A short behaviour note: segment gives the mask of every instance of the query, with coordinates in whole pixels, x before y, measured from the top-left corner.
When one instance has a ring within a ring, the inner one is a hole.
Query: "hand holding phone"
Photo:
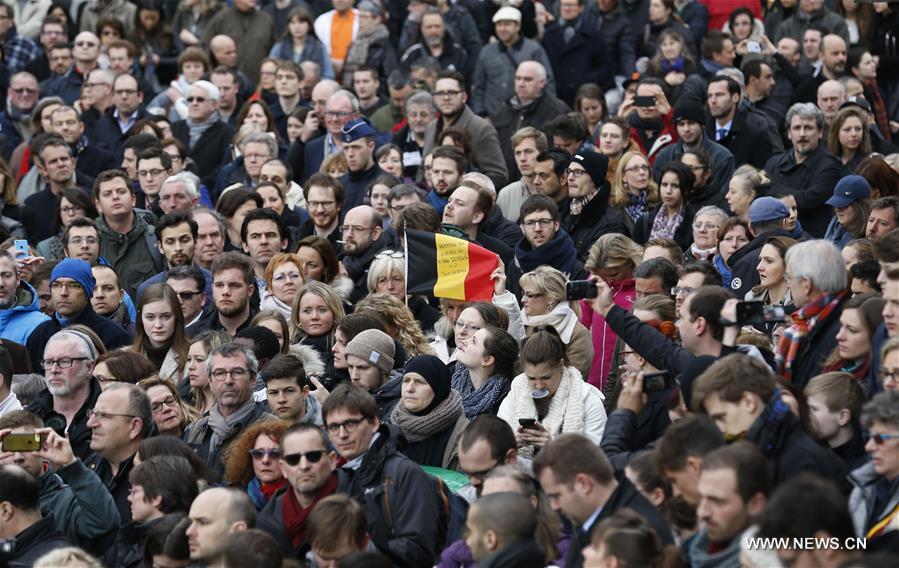
[[[518,421],[522,429],[535,430],[536,418],[519,418]]]

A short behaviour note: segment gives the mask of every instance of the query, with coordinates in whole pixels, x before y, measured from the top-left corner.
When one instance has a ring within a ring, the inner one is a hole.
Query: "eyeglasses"
[[[718,230],[719,226],[718,224],[710,223],[705,223],[697,222],[692,225],[693,229],[697,230],[716,231]]]
[[[94,245],[98,243],[98,239],[95,237],[84,237],[77,236],[69,238],[69,244],[79,246],[83,244]]]
[[[470,323],[464,322],[457,320],[454,325],[454,326],[457,331],[467,330],[473,333],[481,329],[481,327],[474,325]]]
[[[674,296],[681,294],[687,295],[692,293],[697,290],[697,288],[689,287],[672,287],[670,290],[671,295]]]
[[[899,382],[899,369],[892,369],[882,368],[878,370],[878,375],[883,383],[888,379],[892,382],[895,383]]]
[[[65,206],[60,208],[61,213],[68,214],[72,214],[80,211],[84,211],[84,209],[80,207],[74,206]]]
[[[20,95],[31,94],[38,94],[40,90],[36,89],[32,89],[23,87],[21,88],[16,88],[10,89],[15,93]]]
[[[217,369],[213,370],[210,376],[214,380],[219,382],[224,381],[226,377],[230,375],[233,380],[241,380],[246,378],[250,374],[250,370],[245,368],[237,367],[230,369]]]
[[[365,419],[363,418],[358,418],[354,419],[349,419],[341,423],[329,423],[326,427],[329,434],[337,435],[342,427],[345,430],[347,434],[352,434]]]
[[[401,251],[386,250],[379,253],[375,256],[375,259],[392,258],[401,259],[405,259],[405,253]]]
[[[463,92],[459,90],[445,90],[443,91],[437,91],[433,93],[433,97],[444,98],[452,98],[459,95]]]
[[[630,350],[626,351],[620,351],[619,354],[620,357],[624,357],[629,355],[633,355],[636,354],[636,351]]]
[[[308,201],[307,205],[309,209],[319,209],[319,208],[327,210],[332,209],[336,205],[336,201]]]
[[[338,118],[343,119],[352,116],[353,112],[335,111],[328,111],[326,110],[324,114],[326,118]]]
[[[297,466],[303,457],[310,463],[318,463],[327,452],[324,450],[317,450],[304,453],[300,452],[286,455],[282,457],[283,461],[290,466]],[[350,432],[350,428],[346,431]]]
[[[113,417],[125,417],[133,419],[139,416],[127,414],[109,413],[92,409],[87,412],[88,420],[95,419],[99,421],[103,421]]]
[[[647,172],[649,171],[649,167],[648,166],[644,164],[645,165],[641,165],[629,167],[624,169],[625,172],[632,172],[643,171]]]
[[[256,448],[248,450],[250,455],[254,460],[262,460],[268,456],[272,460],[280,458],[281,454],[280,449],[269,449]]]
[[[868,431],[863,431],[862,436],[866,444],[868,440],[873,440],[877,446],[881,446],[887,441],[893,439],[899,439],[899,435],[895,434],[873,434]]]
[[[465,475],[470,479],[482,481],[500,464],[498,460],[494,465],[489,468],[480,471],[474,472],[468,472],[461,469],[461,467],[459,471]]]
[[[176,292],[177,295],[180,301],[190,301],[198,295],[203,294],[199,291],[182,291],[180,292]]]
[[[65,282],[55,281],[51,283],[51,289],[56,290],[60,290],[64,288],[73,291],[83,290],[83,286],[79,283],[75,282]]]
[[[63,369],[71,368],[75,361],[81,361],[89,359],[85,357],[72,358],[74,357],[64,357],[66,358],[52,359],[45,359],[41,361],[42,368],[46,370],[52,369],[51,368],[56,365]]]
[[[152,177],[156,177],[165,172],[166,170],[159,168],[148,170],[138,170],[138,176],[144,178],[148,177],[148,176]]]
[[[376,227],[366,227],[350,225],[343,225],[339,227],[342,233],[347,233],[351,232],[356,233],[361,233],[361,232],[373,230]]]
[[[94,377],[95,378],[101,383],[109,383],[120,382],[119,380],[113,377],[95,374]]]
[[[298,272],[289,272],[285,273],[280,273],[272,277],[273,282],[281,283],[288,280],[295,281],[293,280],[298,280],[301,278],[301,274]]]
[[[571,176],[577,178],[581,177],[582,175],[586,174],[586,170],[582,169],[571,169],[569,168],[564,171],[565,176]]]
[[[547,218],[542,219],[538,219],[526,221],[522,223],[525,228],[529,229],[533,229],[539,227],[550,226],[554,222],[553,219]]]
[[[190,103],[195,103],[193,102],[201,103],[206,102],[208,99],[204,97],[193,96],[191,97],[187,97],[186,100]]]
[[[159,402],[155,403],[151,405],[151,409],[153,413],[157,413],[161,411],[165,407],[173,408],[177,406],[179,402],[172,396],[170,396],[165,399]]]

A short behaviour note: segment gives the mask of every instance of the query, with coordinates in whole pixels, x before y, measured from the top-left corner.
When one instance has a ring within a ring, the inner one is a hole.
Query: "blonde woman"
[[[425,298],[418,296],[407,296],[406,292],[405,271],[405,254],[400,251],[386,250],[378,253],[369,268],[367,279],[368,290],[370,294],[381,293],[388,294],[407,304],[422,331],[426,334],[434,330],[434,326],[440,317],[440,312],[428,303]]]
[[[643,248],[624,235],[612,233],[602,236],[592,247],[585,266],[592,274],[605,281],[612,289],[615,303],[625,309],[631,310],[635,299],[635,285],[633,275],[636,266],[642,262]],[[580,306],[581,312],[580,321],[587,328],[591,330],[594,356],[587,380],[602,391],[607,377],[611,371],[617,336],[606,323],[603,316],[593,311],[588,302],[581,301]]]
[[[398,342],[406,351],[408,358],[420,355],[436,355],[415,319],[412,313],[406,305],[394,296],[383,293],[377,293],[367,296],[358,302],[354,313],[363,313],[370,312],[383,322],[386,332]]]
[[[647,158],[641,152],[626,152],[618,161],[613,180],[609,204],[621,211],[623,221],[629,232],[633,231],[635,224],[643,214],[661,202],[658,186],[652,179],[650,164]]]
[[[567,360],[571,366],[577,368],[584,377],[588,376],[594,355],[594,347],[588,330],[578,319],[577,304],[565,301],[567,279],[562,272],[547,266],[540,266],[536,270],[526,273],[520,277],[519,282],[522,292],[522,321],[527,336],[531,336],[536,328],[549,325],[556,329],[565,346]]]
[[[327,285],[316,281],[309,281],[300,289],[294,300],[291,315],[292,344],[303,344],[311,346],[321,355],[329,367],[333,362],[333,355],[331,351],[334,340],[334,330],[338,321],[345,316],[342,302],[334,289]]]
[[[760,186],[768,181],[763,172],[748,164],[744,164],[735,170],[730,180],[728,189],[725,196],[729,208],[733,215],[748,223],[748,210],[752,202],[758,195]]]

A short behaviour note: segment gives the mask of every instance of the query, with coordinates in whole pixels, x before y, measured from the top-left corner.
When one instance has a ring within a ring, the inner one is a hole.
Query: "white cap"
[[[521,22],[521,13],[517,8],[509,6],[505,6],[496,11],[491,22],[496,23],[500,21],[514,21],[520,24]]]

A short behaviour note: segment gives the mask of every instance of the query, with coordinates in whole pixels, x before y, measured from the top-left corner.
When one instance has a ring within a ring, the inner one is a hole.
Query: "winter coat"
[[[659,203],[641,216],[634,225],[632,239],[637,243],[641,245],[645,245],[646,241],[650,239],[654,222],[657,215],[664,205],[663,203]],[[699,209],[688,205],[684,207],[683,215],[683,219],[676,229],[673,238],[680,248],[685,251],[688,250],[693,241],[691,224],[696,212]]]
[[[726,203],[724,197],[728,189],[728,185],[735,168],[735,159],[728,149],[706,136],[702,137],[702,147],[709,153],[713,174],[703,191],[705,197],[703,205],[710,205],[721,206]],[[654,179],[658,183],[661,177],[663,168],[671,162],[679,162],[686,151],[683,142],[669,145],[661,150],[656,157],[652,166]],[[694,195],[690,202],[697,203]]]
[[[742,539],[739,535],[733,538],[726,548],[710,553],[709,549],[712,544],[708,536],[708,529],[702,528],[697,534],[689,543],[689,554],[690,564],[692,568],[727,568],[740,565],[740,552]]]
[[[847,293],[837,307],[828,314],[826,318],[817,320],[806,336],[802,338],[793,368],[791,382],[799,388],[804,389],[809,380],[821,373],[824,362],[837,345],[836,336],[840,328],[840,319],[845,301],[850,297]]]
[[[193,161],[197,168],[197,173],[206,187],[210,188],[215,187],[216,175],[221,166],[235,131],[234,127],[223,121],[216,122],[202,134],[193,147],[190,146],[190,129],[186,119],[172,123],[172,134],[189,148],[188,157]]]
[[[877,486],[886,480],[875,471],[875,464],[871,462],[851,472],[848,478],[853,487],[849,499],[849,509],[857,537],[865,537],[870,529],[880,520],[899,505],[899,491],[894,491],[890,494],[885,506],[876,518],[872,518],[877,496]],[[895,520],[885,527],[885,532],[893,532],[897,529]]]
[[[53,396],[48,389],[44,389],[39,395],[26,406],[25,410],[41,418],[46,426],[52,428],[61,435],[65,434],[69,440],[76,457],[85,460],[93,453],[90,447],[92,431],[87,425],[88,418],[87,412],[93,408],[101,392],[99,382],[95,379],[90,380],[90,392],[85,402],[72,419],[71,423],[67,423],[65,417],[53,410]],[[43,354],[43,347],[39,351]]]
[[[599,188],[599,193],[584,207],[579,215],[571,215],[570,210],[570,201],[566,201],[560,209],[560,213],[562,220],[561,227],[571,236],[580,261],[585,262],[592,246],[598,238],[605,234],[614,233],[629,234],[619,209],[609,206],[608,201],[611,189],[608,184],[604,184]]]
[[[447,12],[442,15],[446,28],[459,43],[472,59],[476,60],[482,47],[482,43],[475,20],[470,12],[461,3],[457,4],[450,4]],[[400,49],[407,50],[413,45],[421,41],[421,21],[410,18],[406,18],[402,28],[399,44]]]
[[[637,38],[636,56],[641,57],[647,57],[651,59],[656,53],[658,49],[658,39],[661,33],[665,30],[670,29],[677,32],[684,38],[685,44],[695,56],[698,52],[698,50],[694,35],[688,26],[670,17],[666,22],[658,25],[650,22],[641,30]]]
[[[14,547],[12,553],[4,558],[6,568],[30,568],[39,558],[56,549],[72,546],[70,542],[57,531],[54,521],[51,517],[45,517],[14,536]]]
[[[361,464],[355,471],[339,470],[338,493],[347,494],[364,505],[369,527],[369,535],[379,552],[388,556],[397,566],[413,568],[434,565],[443,546],[445,537],[439,523],[434,521],[442,516],[442,508],[436,486],[420,466],[402,454],[406,440],[395,425],[380,424],[378,436],[362,458]]]
[[[730,287],[737,298],[743,298],[754,287],[760,285],[760,279],[757,269],[760,253],[765,241],[769,238],[776,236],[790,237],[788,231],[778,229],[761,233],[746,245],[732,254],[727,263],[732,270],[732,278]]]
[[[118,532],[117,538],[114,544],[106,553],[103,558],[105,565],[120,568],[140,568],[143,564],[143,550],[146,539],[151,528],[159,521],[158,519],[144,523],[131,522],[124,524]]]
[[[471,86],[471,98],[469,102],[472,110],[479,115],[495,118],[504,102],[514,95],[514,76],[519,63],[532,60],[541,63],[547,72],[547,81],[544,89],[544,93],[555,94],[555,85],[552,66],[546,53],[539,43],[524,37],[520,37],[511,47],[501,42],[492,42],[482,48],[478,57]]]
[[[239,40],[240,44],[237,54],[236,67],[255,83],[259,81],[259,62],[266,57],[276,40],[274,22],[270,15],[260,10],[251,10],[247,12],[243,12],[233,7],[224,7],[209,21],[201,39],[201,45],[209,45],[212,38],[219,34],[223,34]]]
[[[613,75],[628,76],[635,70],[636,55],[635,50],[635,40],[630,19],[624,15],[618,6],[606,13],[600,12],[597,2],[587,2],[581,16],[584,20],[589,22],[596,29],[596,35],[603,44],[603,54],[610,64],[610,70]]]
[[[542,130],[547,122],[570,111],[569,106],[548,92],[543,92],[538,98],[531,102],[523,105],[519,102],[517,96],[513,96],[502,103],[493,119],[499,138],[510,179],[519,177],[520,175],[514,156],[511,140],[512,135],[520,129],[529,126]],[[509,219],[513,222],[517,220],[519,210],[514,210],[515,219]]]
[[[545,550],[538,544],[532,540],[528,541],[518,542],[505,546],[495,553],[481,560],[478,564],[478,568],[543,568],[545,564]]]
[[[264,420],[277,419],[274,415],[268,413],[268,405],[264,402],[256,402],[252,413],[243,424],[235,425],[230,436],[226,439],[220,440],[218,446],[212,447],[212,439],[213,431],[209,424],[209,414],[205,415],[189,426],[182,437],[185,441],[210,468],[220,478],[224,472],[224,466],[223,459],[231,442],[238,438],[243,431],[252,424]]]
[[[516,246],[522,237],[522,231],[519,225],[505,218],[498,207],[493,207],[479,226],[479,235],[486,235],[494,238],[500,241],[512,249]]]
[[[775,44],[785,37],[790,37],[801,43],[806,30],[813,26],[841,36],[849,46],[850,40],[848,28],[844,18],[826,7],[822,8],[811,14],[805,14],[799,9],[790,17],[781,22],[777,28],[776,36],[771,39]]]
[[[585,279],[589,276],[583,263],[578,259],[573,240],[564,230],[560,229],[553,239],[534,249],[526,238],[522,238],[515,247],[515,265],[521,274],[535,270],[538,266],[546,265],[556,269],[563,273],[571,280]]]
[[[157,240],[154,227],[135,211],[132,229],[126,234],[121,234],[111,229],[102,215],[98,221],[100,254],[115,271],[118,275],[120,288],[135,298],[139,284],[162,270],[163,266],[161,254],[156,246]]]
[[[581,312],[580,321],[587,328],[591,330],[594,355],[588,379],[589,383],[602,390],[605,385],[606,378],[611,370],[617,336],[607,323],[602,315],[594,311],[588,302],[580,301]],[[615,304],[627,310],[631,310],[636,299],[634,279],[630,279],[613,286],[613,295]]]
[[[314,34],[309,33],[304,44],[302,54],[299,55],[294,51],[292,39],[283,39],[274,45],[269,53],[269,57],[283,60],[292,61],[299,64],[305,61],[310,61],[318,64],[322,70],[321,75],[323,79],[334,79],[335,76],[331,60],[327,53],[323,44]]]
[[[594,360],[594,347],[590,332],[579,320],[574,311],[569,310],[564,320],[555,327],[565,343],[565,356],[568,363],[579,371],[582,377],[588,377]],[[535,326],[525,324],[525,335],[529,336],[535,332]]]
[[[399,402],[402,394],[402,390],[403,374],[398,371],[392,371],[388,380],[381,386],[368,391],[374,398],[378,405],[379,411],[379,418],[383,423],[388,423],[395,407]]]
[[[502,187],[506,185],[508,173],[496,130],[492,124],[475,114],[470,107],[465,106],[460,115],[451,126],[464,129],[470,134],[472,147],[478,150],[471,155],[471,163],[472,167],[490,177],[496,187]],[[426,144],[421,155],[425,156],[438,146],[440,141],[439,135],[443,128],[442,120],[434,120],[428,125],[425,135]]]
[[[474,54],[470,54],[458,43],[454,39],[450,32],[446,30],[443,42],[443,50],[439,57],[433,55],[425,42],[419,42],[409,47],[400,58],[400,66],[408,72],[415,61],[424,57],[431,57],[437,60],[441,70],[461,72],[468,82],[470,81],[474,70],[474,64],[478,56]]]
[[[68,325],[82,324],[90,328],[99,336],[107,350],[114,350],[132,343],[132,335],[123,328],[111,320],[98,315],[94,311],[89,301],[83,310],[78,314],[69,319]],[[44,349],[51,336],[66,327],[58,320],[58,316],[54,314],[54,316],[40,323],[33,331],[27,340],[26,345],[30,354],[33,369],[40,369],[43,356]]]
[[[115,157],[118,163],[121,163],[124,151],[123,146],[125,140],[132,133],[133,125],[127,130],[123,132],[118,119],[113,115],[115,111],[115,107],[111,107],[104,115],[100,117],[95,126],[91,138],[91,142],[104,149],[112,153]],[[135,123],[147,117],[148,113],[145,109],[140,108],[135,111]]]
[[[715,141],[729,151],[733,156],[735,168],[745,164],[749,164],[759,169],[763,169],[769,157],[778,152],[783,151],[783,145],[777,134],[776,125],[771,124],[767,114],[738,105],[732,122],[727,134],[722,140],[718,140],[716,120],[712,119],[706,125],[706,138]]]
[[[84,548],[94,554],[102,553],[112,541],[120,523],[120,517],[113,498],[97,476],[90,471],[81,460],[76,461],[55,471],[49,470],[39,477],[41,510],[45,517],[52,513],[57,529],[62,533],[75,545]]]
[[[41,312],[38,295],[29,283],[20,280],[16,293],[15,302],[12,307],[0,311],[0,337],[20,344],[25,345],[28,339],[37,326],[51,318]]]
[[[580,85],[587,82],[592,82],[605,89],[614,88],[613,60],[609,59],[599,31],[582,17],[570,41],[566,43],[564,37],[565,27],[556,22],[551,23],[546,29],[542,43],[551,63],[557,86],[557,96],[570,105],[574,103],[575,94]]]

